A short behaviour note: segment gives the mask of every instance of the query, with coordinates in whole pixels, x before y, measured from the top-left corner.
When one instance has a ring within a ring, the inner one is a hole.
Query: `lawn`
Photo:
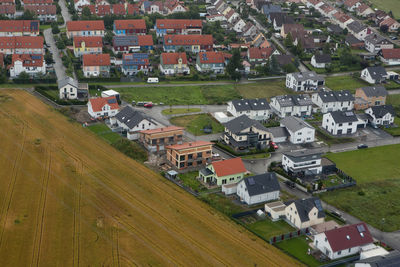
[[[327,87],[333,90],[341,90],[345,89],[350,90],[353,94],[355,91],[355,89],[366,86],[368,86],[369,85],[365,82],[357,78],[353,78],[353,77],[349,75],[346,75],[342,76],[337,76],[331,77],[333,76],[327,77],[325,78]]]
[[[372,225],[385,231],[394,231],[400,229],[400,166],[399,162],[400,152],[400,145],[391,145],[340,153],[328,154],[327,157],[336,163],[337,167],[354,178],[357,182],[357,186],[345,189],[325,193],[321,195],[322,199]],[[381,224],[384,217],[385,223]]]
[[[396,108],[400,108],[400,94],[397,94],[393,95],[388,95],[387,98],[387,103],[385,104],[391,104],[392,106]]]
[[[230,197],[228,197],[219,193],[214,193],[210,194],[206,193],[202,193],[199,198],[217,210],[228,216],[230,216],[237,213],[243,212],[247,210],[242,206],[235,204]]]
[[[276,246],[290,255],[294,257],[308,266],[312,267],[314,266],[318,266],[322,265],[322,263],[315,259],[312,255],[308,255],[307,253],[309,248],[308,243],[312,243],[310,239],[306,240],[306,236],[302,236],[300,237],[299,237],[277,243],[274,245]]]
[[[371,3],[378,8],[379,8],[387,12],[392,11],[396,19],[400,18],[400,10],[398,6],[399,4],[398,0],[370,0]]]
[[[394,122],[397,126],[398,127],[384,128],[384,132],[385,131],[392,135],[393,136],[400,136],[400,119],[399,117],[395,117]]]
[[[295,231],[295,229],[287,223],[285,221],[281,220],[274,222],[267,218],[267,219],[248,224],[245,226],[248,228],[259,235],[268,240],[273,237],[279,235],[294,231]]]
[[[49,28],[51,28],[51,25],[49,24],[45,25],[40,25],[39,28],[40,31],[43,31]]]
[[[274,96],[278,95],[289,94],[295,93],[289,89],[285,87],[285,80],[269,80],[271,81],[253,83],[249,84],[241,85],[237,85],[237,89],[242,98],[267,98],[269,99]]]
[[[122,137],[117,133],[111,131],[111,129],[104,124],[102,123],[98,123],[100,124],[96,124],[86,127],[91,131],[95,133],[95,134],[99,136],[103,139],[110,144],[112,144],[121,139]]]
[[[202,110],[199,108],[175,108],[173,109],[166,109],[162,110],[162,114],[165,115],[170,115],[185,114],[190,113],[199,112]]]
[[[200,192],[202,191],[206,191],[207,189],[195,178],[198,176],[199,172],[197,171],[190,171],[192,172],[183,173],[178,175],[178,177],[182,182],[182,184],[190,188],[194,191]]]
[[[266,152],[268,153],[263,153],[255,154],[247,155],[240,157],[243,159],[261,159],[268,158],[270,157],[270,153]]]
[[[219,133],[223,132],[224,128],[221,124],[214,119],[211,115],[207,114],[197,114],[193,115],[177,116],[170,119],[171,123],[178,126],[185,127],[187,131],[195,135],[204,135],[203,128],[211,125],[212,129],[212,134]]]

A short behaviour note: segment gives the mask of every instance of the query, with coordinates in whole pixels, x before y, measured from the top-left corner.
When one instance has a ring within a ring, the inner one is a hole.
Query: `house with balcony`
[[[322,151],[318,149],[304,149],[300,150],[285,152],[282,155],[282,166],[285,171],[289,174],[301,174],[306,176],[309,175],[316,175],[322,173],[322,168],[321,161]]]
[[[163,40],[163,48],[165,52],[177,52],[181,47],[187,52],[198,53],[204,51],[211,51],[213,48],[213,39],[212,35],[202,35],[193,34],[189,35],[164,35]]]
[[[227,112],[234,117],[238,117],[244,115],[248,116],[250,119],[260,121],[267,121],[272,115],[271,109],[269,104],[266,98],[262,98],[258,99],[247,99],[233,100],[228,102]]]
[[[174,145],[183,143],[183,136],[184,128],[175,126],[167,126],[169,127],[164,127],[148,130],[144,130],[139,132],[140,137],[139,138],[140,141],[149,152],[158,153],[156,152],[164,151],[166,146]]]
[[[203,169],[199,170],[199,176],[201,180],[205,183],[218,185],[219,186],[233,184],[237,183],[242,180],[247,170],[246,169],[241,158],[237,157],[238,158],[233,158],[224,160],[216,161],[209,164]]]
[[[46,74],[46,64],[44,60],[44,58],[42,54],[13,54],[12,57],[12,61],[10,66],[9,67],[10,74],[10,78],[16,78],[23,72],[33,77],[39,74]]]
[[[202,33],[202,20],[198,19],[158,19],[157,18],[155,27],[156,33],[158,37],[161,37],[165,35],[169,35],[173,34],[184,35],[192,34],[201,35]]]
[[[133,53],[131,54],[123,54],[122,60],[122,64],[121,68],[122,72],[126,75],[135,75],[139,72],[144,72],[142,73],[147,74],[150,68],[149,57],[147,53]]]
[[[85,37],[81,36],[76,36],[73,40],[73,48],[74,54],[77,58],[86,54],[102,54],[103,48],[102,37],[98,36]]]
[[[205,52],[202,52],[198,53],[196,61],[196,69],[200,72],[212,72],[216,74],[224,74],[226,60],[225,59],[225,54],[222,52],[218,52],[209,51]]]
[[[322,113],[325,113],[333,111],[349,111],[353,110],[355,98],[354,97],[349,90],[341,90],[339,91],[321,91],[312,95],[312,102],[319,107]]]
[[[296,92],[309,91],[316,91],[317,89],[325,84],[325,80],[321,75],[317,75],[316,72],[312,71],[308,71],[306,72],[302,72],[288,73],[286,76],[286,87]]]
[[[108,77],[110,73],[110,69],[111,65],[110,56],[109,54],[86,54],[82,56],[83,60],[83,72],[85,77],[100,77],[98,76]]]
[[[161,55],[159,68],[162,74],[166,75],[185,74],[183,75],[190,74],[190,69],[187,63],[187,59],[186,54],[185,52],[180,52],[178,53],[162,53]]]
[[[297,95],[283,95],[272,97],[270,101],[270,105],[273,112],[277,114],[279,117],[283,118],[287,116],[291,116],[306,117],[311,115],[313,103],[309,95],[303,94]]]
[[[212,155],[212,143],[205,141],[194,141],[196,142],[191,142],[166,146],[166,156],[167,160],[175,169],[182,170],[189,168],[201,168],[207,164],[211,163]]]
[[[355,102],[354,106],[356,110],[359,110],[366,109],[369,107],[376,106],[385,105],[388,93],[385,87],[380,85],[376,86],[358,88],[356,89],[355,98]]]
[[[113,39],[113,45],[112,49],[114,53],[129,53],[143,51],[153,50],[154,42],[153,44],[153,39],[152,35],[129,35],[127,36],[114,36]]]
[[[24,10],[28,10],[30,11],[37,16],[38,19],[42,22],[53,22],[57,21],[56,6],[57,5],[25,5],[24,8]]]
[[[113,26],[113,31],[115,35],[145,35],[147,32],[146,24],[144,19],[130,19],[128,20],[115,20]]]
[[[0,53],[5,55],[22,54],[39,54],[44,55],[44,45],[43,47],[44,38],[41,36],[13,36],[11,37],[0,37]]]
[[[358,116],[354,112],[350,111],[333,111],[323,115],[322,127],[328,132],[332,135],[350,135],[355,133],[359,127],[360,122]]]
[[[393,43],[392,43],[387,39],[384,37],[380,35],[376,34],[373,33],[365,37],[364,41],[366,50],[367,50],[372,53],[378,53],[380,50],[385,49],[393,49],[394,47]]]
[[[16,5],[13,4],[11,5],[4,4],[0,6],[0,15],[1,15],[8,18],[9,19],[14,19],[16,14]]]

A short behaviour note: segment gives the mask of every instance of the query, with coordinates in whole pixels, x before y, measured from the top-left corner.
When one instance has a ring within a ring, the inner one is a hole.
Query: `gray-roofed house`
[[[86,99],[88,96],[88,84],[86,83],[80,83],[76,80],[71,77],[67,76],[66,78],[59,80],[58,79],[59,98],[62,99],[66,99],[70,100],[75,99]]]
[[[388,74],[383,66],[375,66],[371,67],[368,67],[362,70],[361,73],[361,79],[362,79],[371,84],[379,84],[384,82],[388,78]]]
[[[354,106],[354,101],[355,99],[351,92],[347,90],[343,90],[339,91],[321,91],[312,95],[312,99],[313,103],[319,107],[322,113],[325,113],[333,111],[349,111],[353,110]]]
[[[323,115],[322,127],[328,132],[333,135],[347,135],[354,134],[359,126],[358,124],[363,125],[354,112],[350,111],[333,111]]]
[[[396,267],[400,265],[400,252],[396,250],[395,250],[384,255],[380,255],[372,257],[364,258],[361,257],[361,259],[355,262],[355,267]]]
[[[316,68],[325,68],[331,64],[332,62],[331,56],[327,54],[316,54],[312,56],[311,61],[311,65]]]
[[[273,173],[266,173],[245,178],[238,183],[237,190],[237,194],[242,201],[249,205],[252,205],[260,203],[274,200],[279,199],[280,193],[280,186],[276,174],[272,172]]]
[[[143,113],[139,111],[135,110],[131,106],[127,106],[120,110],[118,114],[110,120],[111,124],[115,127],[120,128],[123,133],[126,132],[128,140],[135,140],[139,138],[139,132],[145,130],[149,130],[157,128],[161,126],[155,121],[151,118],[147,116]]]
[[[275,31],[280,31],[282,27],[283,24],[293,24],[295,23],[294,18],[285,13],[279,12],[273,12],[271,13],[270,13],[268,18],[269,22],[273,25]]]
[[[371,34],[366,37],[365,38],[365,47],[369,52],[373,53],[377,53],[382,49],[390,49],[394,48],[394,45],[387,39],[380,35],[375,34]]]
[[[358,21],[354,21],[347,25],[347,30],[357,38],[361,40],[365,40],[366,37],[372,33],[372,31],[370,28],[363,24]]]
[[[280,67],[281,68],[282,68],[287,65],[292,64],[295,62],[295,58],[293,56],[289,55],[272,55],[276,60]]]
[[[250,119],[247,115],[242,115],[224,124],[225,128],[223,137],[225,143],[231,146],[236,150],[241,150],[245,149],[252,148],[262,149],[266,147],[268,143],[271,138],[271,134],[269,133],[267,128],[263,126],[260,122]]]
[[[261,121],[265,121],[269,119],[272,115],[270,106],[266,98],[261,98],[259,99],[247,99],[233,100],[228,102],[227,112],[233,115],[231,116],[238,117],[242,115],[247,115],[251,119]]]
[[[306,176],[309,175],[313,175],[320,174],[322,171],[321,159],[322,153],[321,149],[304,149],[300,150],[285,152],[282,155],[282,166],[285,171],[290,174],[302,174]]]
[[[292,89],[292,90],[297,92],[306,91],[316,91],[319,87],[324,85],[325,84],[325,80],[323,76],[316,74],[316,72],[312,71],[308,71],[306,72],[302,72],[288,73],[286,76],[286,87]]]
[[[385,105],[388,93],[385,87],[380,85],[376,86],[358,88],[356,89],[354,106],[356,110],[363,110],[369,107],[374,106]]]
[[[329,25],[327,28],[328,32],[338,35],[343,33],[343,29],[337,25],[336,24],[332,24],[333,25]]]
[[[284,95],[276,96],[271,98],[270,105],[272,109],[278,116],[282,118],[288,116],[294,116],[303,117],[310,116],[312,111],[312,107],[313,103],[309,95],[303,94],[297,95]]]
[[[382,126],[393,124],[396,113],[392,105],[383,105],[381,106],[374,106],[369,108],[365,110],[365,113],[369,115],[369,122],[374,125],[384,125]]]
[[[280,127],[280,126],[278,127],[271,127],[267,128],[271,135],[271,140],[276,143],[281,143],[287,141],[289,134],[285,127]]]
[[[352,34],[348,34],[345,39],[345,44],[350,47],[353,48],[363,48],[364,46],[364,42],[358,39],[353,35]]]
[[[288,116],[288,117],[283,118],[280,122],[281,127],[285,127],[289,134],[289,141],[294,144],[301,144],[314,142],[315,138],[315,128],[313,127],[302,119],[297,117],[292,116]]]
[[[270,13],[282,12],[281,6],[280,5],[276,5],[269,3],[267,3],[262,6],[262,13],[268,17]]]
[[[285,215],[287,220],[298,229],[302,229],[310,227],[324,222],[326,216],[321,203],[320,199],[316,197],[312,197],[312,198],[292,200],[284,203],[286,206],[285,211]]]

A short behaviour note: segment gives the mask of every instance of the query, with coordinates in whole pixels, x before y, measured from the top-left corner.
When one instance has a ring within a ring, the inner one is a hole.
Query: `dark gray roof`
[[[273,55],[274,58],[275,56],[277,63],[278,61],[278,64],[282,67],[289,64],[294,63],[294,57],[290,55]]]
[[[320,149],[302,149],[304,150],[300,150],[285,152],[283,154],[294,162],[302,162],[321,158],[322,152]]]
[[[335,123],[340,123],[357,122],[358,120],[358,119],[354,112],[350,111],[334,111],[330,113]]]
[[[57,84],[58,82],[58,89],[62,88],[63,87],[68,84],[73,86],[77,88],[78,88],[78,81],[74,79],[71,77],[67,76],[66,78],[59,80],[58,80]]]
[[[271,192],[278,191],[280,190],[280,186],[277,178],[275,173],[273,172],[271,173],[266,173],[258,175],[245,178],[244,177],[244,182],[247,188],[249,195],[249,196],[253,196]]]
[[[289,134],[285,127],[269,127],[271,128],[267,128],[268,132],[270,132],[274,138],[284,137],[288,137],[289,135]]]
[[[214,174],[209,168],[202,168],[204,169],[200,169],[200,171],[204,176],[208,176]]]
[[[324,80],[324,78],[320,75],[319,75],[314,71],[308,71],[304,72],[299,72],[291,73],[291,75],[293,75],[297,81],[315,80]]]
[[[276,96],[275,98],[278,102],[282,107],[295,106],[304,106],[313,105],[313,103],[309,95],[305,94],[301,94],[297,95],[286,95]]]
[[[386,77],[387,73],[384,67],[382,66],[375,66],[373,67],[368,67],[366,68],[367,70],[370,74],[372,78],[376,80],[381,80],[385,75]]]
[[[325,213],[322,208],[318,208],[321,206],[321,202],[319,198],[315,197],[311,197],[313,198],[293,200],[284,203],[288,206],[294,202],[295,205],[300,218],[301,222],[306,222],[310,220],[309,216],[308,215],[311,210],[315,207],[318,209],[318,218],[323,218],[325,217]]]
[[[330,25],[327,27],[328,31],[338,34],[343,32],[343,30],[340,26],[333,24],[331,25]]]
[[[332,59],[331,61],[331,56],[327,54],[318,54],[314,55],[316,63],[331,63]]]
[[[377,86],[365,87],[360,88],[362,89],[367,97],[372,97],[387,96],[388,93],[387,92],[386,88],[380,85]]]
[[[355,99],[351,92],[347,90],[343,90],[339,91],[328,91],[330,92],[322,91],[318,92],[318,94],[321,99],[323,103],[337,102],[350,101],[354,101]]]
[[[395,250],[386,255],[382,255],[368,258],[354,262],[357,263],[363,263],[370,264],[367,266],[374,267],[396,267],[400,266],[400,252]]]
[[[272,12],[269,14],[269,18],[272,24],[275,19],[275,22],[278,27],[280,27],[284,24],[294,24],[295,22],[293,18],[285,13],[279,12]]]
[[[282,10],[281,11],[281,7],[280,5],[276,5],[268,3],[262,6],[262,14],[263,12],[266,16],[267,15],[273,12],[281,12]]]
[[[348,29],[355,33],[358,33],[366,29],[368,27],[358,21],[353,21],[353,22],[347,25]]]
[[[270,108],[269,104],[266,98],[262,98],[260,99],[246,99],[236,100],[232,100],[232,103],[237,111],[257,110],[269,110]]]
[[[381,106],[375,106],[371,107],[373,113],[376,118],[380,118],[384,117],[387,113],[389,113],[393,116],[397,115],[392,105],[383,105]]]
[[[348,45],[358,44],[363,43],[361,40],[357,39],[354,35],[350,34],[346,36],[345,41]]]
[[[313,127],[303,120],[299,118],[292,116],[288,116],[284,118],[279,122],[283,125],[290,131],[293,132],[295,132],[301,129],[305,128],[309,128],[314,129]]]
[[[115,117],[118,121],[125,124],[130,129],[134,128],[136,126],[142,121],[145,119],[149,120],[149,121],[154,123],[151,118],[149,118],[144,114],[141,112],[135,110],[131,107],[130,106],[126,106],[120,111],[119,112]]]
[[[254,127],[261,130],[266,131],[268,131],[261,123],[255,120],[250,119],[247,115],[243,115],[233,119],[223,125],[228,129],[228,130],[236,134],[241,132],[243,130],[250,127]]]
[[[367,36],[366,35],[365,42],[368,42],[374,44],[374,45],[384,43],[391,43],[391,42],[382,36],[380,35],[375,34],[371,34]]]

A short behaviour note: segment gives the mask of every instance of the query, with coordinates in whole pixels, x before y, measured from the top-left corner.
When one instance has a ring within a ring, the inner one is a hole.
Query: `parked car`
[[[154,78],[149,78],[147,79],[147,83],[158,83],[159,81],[159,79],[157,78],[152,77]]]
[[[359,149],[363,149],[368,148],[368,145],[364,144],[361,144],[356,147]]]
[[[270,147],[273,147],[275,150],[279,148],[277,144],[276,146],[276,143],[272,141],[269,142]]]
[[[294,189],[296,187],[294,182],[292,181],[288,181],[290,180],[286,181],[285,180],[285,184],[290,188]]]
[[[144,104],[144,107],[147,108],[152,108],[153,107],[153,103],[152,102],[148,102]]]

